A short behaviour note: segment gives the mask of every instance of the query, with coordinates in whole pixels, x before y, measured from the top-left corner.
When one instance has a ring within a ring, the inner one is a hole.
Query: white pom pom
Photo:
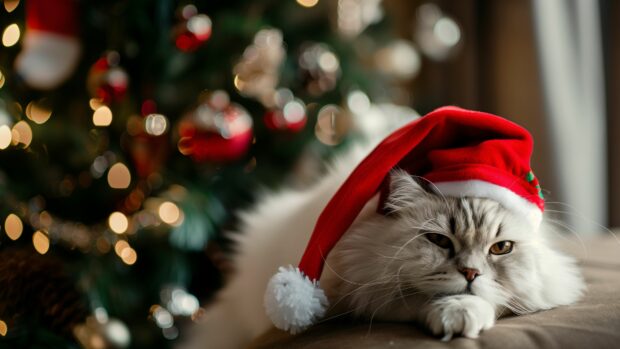
[[[324,315],[328,305],[328,301],[323,291],[316,281],[312,281],[297,268],[289,265],[287,268],[280,267],[278,273],[271,278],[268,284],[264,299],[264,303],[267,314],[277,328],[287,331],[294,334],[302,331],[313,324]]]

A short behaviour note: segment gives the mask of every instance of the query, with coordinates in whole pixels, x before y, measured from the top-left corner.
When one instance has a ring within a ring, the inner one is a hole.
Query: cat
[[[378,196],[368,202],[352,226],[328,256],[321,282],[331,305],[326,318],[345,315],[372,320],[416,322],[444,340],[460,335],[475,339],[481,331],[491,328],[499,316],[510,313],[523,314],[576,302],[586,287],[574,260],[553,249],[549,226],[544,224],[535,229],[491,199],[445,197],[430,184],[396,168],[390,175],[390,195],[386,203],[387,215],[377,213]],[[272,326],[263,309],[263,296],[268,280],[280,265],[296,265],[307,244],[317,218],[329,200],[367,151],[357,146],[345,155],[314,185],[306,190],[288,190],[266,195],[254,209],[241,215],[241,227],[235,237],[237,243],[236,272],[206,311],[189,340],[180,348],[241,348]]]

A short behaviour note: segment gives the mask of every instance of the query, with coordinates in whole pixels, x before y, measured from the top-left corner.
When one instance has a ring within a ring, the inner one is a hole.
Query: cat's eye
[[[509,253],[513,250],[514,244],[514,242],[506,240],[507,241],[502,241],[498,242],[491,246],[489,253],[495,255],[501,255]]]
[[[447,249],[452,249],[453,245],[452,244],[451,239],[444,235],[436,233],[426,233],[425,235],[428,240],[442,248]]]

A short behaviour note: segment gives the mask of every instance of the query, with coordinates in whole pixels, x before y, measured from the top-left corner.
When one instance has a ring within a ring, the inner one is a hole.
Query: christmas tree
[[[404,83],[416,76],[422,59],[411,40],[396,39],[380,0],[337,0],[191,2],[167,0],[92,0],[5,0],[0,19],[2,42],[0,53],[0,320],[0,346],[15,348],[165,348],[183,336],[182,328],[201,315],[201,305],[217,290],[230,267],[226,255],[234,249],[226,232],[234,230],[237,212],[249,206],[263,189],[303,185],[319,175],[324,161],[367,128],[384,125],[382,109],[374,102],[392,102],[395,96],[407,95]],[[443,60],[459,45],[459,26],[435,5],[422,5],[416,38],[421,51],[431,60]]]

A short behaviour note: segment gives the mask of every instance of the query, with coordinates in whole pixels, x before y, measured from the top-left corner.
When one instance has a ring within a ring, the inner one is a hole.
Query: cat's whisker
[[[586,258],[589,256],[589,251],[588,251],[585,243],[579,234],[567,224],[558,220],[550,219],[546,220],[551,224],[554,224],[559,226],[570,232],[572,235],[576,237],[580,244],[580,246]],[[560,231],[559,235],[563,237],[563,235]]]
[[[546,209],[546,211],[560,213],[569,215],[580,218],[589,223],[592,223],[607,233],[611,234],[618,245],[620,245],[620,238],[612,231],[607,227],[598,222],[593,219],[586,216],[582,213],[578,211],[575,207],[569,204],[562,202],[545,202],[546,205],[552,205],[557,204],[566,207],[573,211],[552,210]]]

